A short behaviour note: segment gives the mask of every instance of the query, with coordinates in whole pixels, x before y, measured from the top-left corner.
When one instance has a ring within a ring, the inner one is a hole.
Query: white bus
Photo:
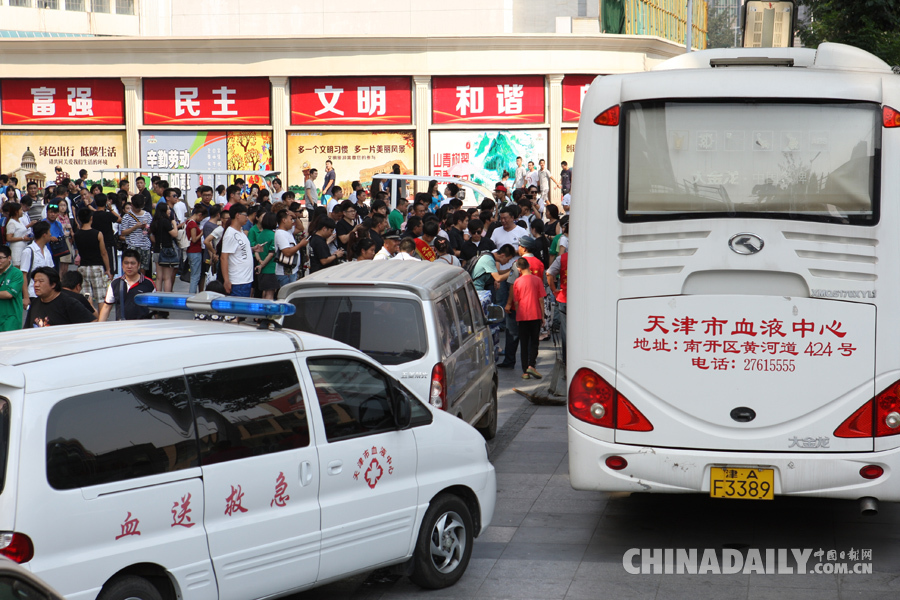
[[[568,316],[571,330],[568,343],[568,430],[571,482],[576,489],[636,492],[700,492],[723,498],[771,499],[779,495],[865,499],[864,506],[877,511],[877,500],[900,501],[900,408],[900,111],[900,79],[885,62],[857,48],[825,43],[816,49],[720,49],[687,54],[662,63],[651,72],[598,78],[585,97],[578,135],[572,213]]]

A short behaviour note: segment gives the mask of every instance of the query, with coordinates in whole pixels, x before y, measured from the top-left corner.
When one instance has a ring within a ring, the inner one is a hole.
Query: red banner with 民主
[[[383,125],[412,123],[412,92],[410,77],[310,77],[306,78],[291,78],[291,125]]]
[[[144,125],[268,125],[270,121],[270,80],[264,76],[243,78],[177,78],[145,79],[143,90]]]
[[[545,117],[544,76],[453,76],[451,77],[436,77],[432,79],[433,122],[437,124],[488,123],[544,123]]]
[[[2,121],[4,125],[30,124],[37,125],[124,125],[124,85],[120,79],[75,78],[69,79],[4,79],[0,93],[2,97]]]

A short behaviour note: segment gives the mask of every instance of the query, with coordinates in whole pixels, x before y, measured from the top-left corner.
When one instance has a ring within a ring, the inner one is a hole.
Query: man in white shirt
[[[278,179],[277,177],[272,180],[272,187],[273,189],[270,193],[270,199],[273,204],[277,202],[282,201],[282,197],[285,190],[283,189],[282,182],[279,177]]]
[[[315,180],[317,176],[317,169],[314,168],[309,170],[308,178],[306,179],[304,187],[305,193],[305,204],[310,217],[313,211],[318,204],[317,188],[316,187]]]
[[[241,297],[250,297],[253,278],[253,261],[251,252],[260,249],[260,245],[252,251],[247,237],[242,230],[248,220],[247,207],[241,203],[235,203],[230,207],[231,225],[223,232],[222,249],[220,264],[224,287],[229,295]]]
[[[500,210],[500,214],[499,218],[501,226],[495,229],[491,236],[491,240],[498,249],[508,244],[517,249],[519,237],[520,238],[529,234],[526,230],[515,223],[514,210],[512,207],[505,207]],[[514,261],[514,257],[499,267],[501,271],[510,270]]]
[[[37,298],[31,274],[39,267],[54,267],[53,257],[49,247],[51,236],[49,223],[44,220],[35,224],[32,229],[34,236],[34,241],[25,248],[22,253],[20,268],[23,273],[23,307],[28,308],[31,299]]]
[[[283,209],[277,213],[278,225],[275,231],[275,242],[276,258],[280,250],[282,255],[290,257],[297,257],[296,263],[293,268],[276,263],[275,274],[279,283],[279,287],[283,287],[296,280],[300,265],[300,258],[299,251],[308,244],[308,239],[304,239],[297,243],[293,234],[295,219],[291,212]]]
[[[525,177],[525,185],[528,187],[534,186],[539,188],[539,173],[535,169],[534,162],[529,160],[528,165],[528,170]]]
[[[337,186],[331,187],[332,193],[331,199],[327,202],[327,212],[330,214],[334,212],[335,207],[343,202],[343,191],[341,187]]]
[[[380,250],[375,255],[374,260],[386,260],[394,258],[397,254],[401,238],[401,235],[399,231],[395,229],[387,229],[382,236],[384,244]]]
[[[393,260],[421,261],[421,259],[416,256],[417,250],[414,237],[407,237],[402,239],[399,245],[399,252],[390,259]]]
[[[523,160],[521,156],[516,158],[516,163],[515,176],[513,188],[515,189],[524,188],[525,184],[526,170],[522,163]]]
[[[540,194],[537,206],[539,213],[543,214],[544,208],[547,202],[549,202],[550,188],[550,182],[554,183],[559,189],[560,187],[559,183],[551,176],[550,172],[546,167],[546,162],[544,159],[540,159],[539,164],[540,168],[538,172],[539,176],[539,184]]]

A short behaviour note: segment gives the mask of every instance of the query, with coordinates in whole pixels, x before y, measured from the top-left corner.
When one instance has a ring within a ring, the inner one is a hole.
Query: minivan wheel
[[[476,426],[476,428],[487,441],[491,440],[496,436],[498,425],[498,394],[497,383],[493,382],[490,400],[491,404],[488,410]]]
[[[127,575],[115,579],[106,585],[98,596],[98,600],[162,600],[161,592],[147,580],[139,576]]]
[[[429,589],[438,589],[450,586],[457,582],[465,571],[471,556],[473,540],[473,522],[469,509],[463,500],[456,496],[448,494],[442,494],[434,499],[424,517],[413,556],[413,571],[409,578],[419,586]]]

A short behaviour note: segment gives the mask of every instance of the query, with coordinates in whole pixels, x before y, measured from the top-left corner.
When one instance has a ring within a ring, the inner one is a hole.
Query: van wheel
[[[496,436],[498,424],[498,396],[497,383],[493,382],[490,400],[491,404],[489,409],[476,426],[476,428],[487,441],[491,440]]]
[[[424,517],[413,556],[413,571],[409,578],[416,584],[427,589],[438,589],[447,587],[457,582],[466,570],[472,552],[473,536],[473,523],[469,509],[459,497],[444,493],[434,499]]]
[[[138,576],[129,575],[117,578],[107,584],[98,596],[98,600],[162,600],[161,593],[147,580]]]

